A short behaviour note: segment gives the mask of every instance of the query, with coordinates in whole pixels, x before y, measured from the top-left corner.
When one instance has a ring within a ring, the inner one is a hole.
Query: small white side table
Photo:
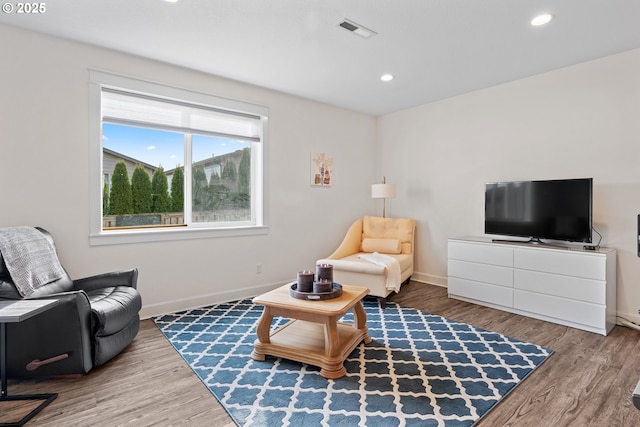
[[[7,357],[7,338],[6,323],[17,323],[32,317],[49,309],[57,304],[59,300],[53,299],[46,300],[4,300],[0,301],[0,380],[1,384],[0,393],[0,404],[4,401],[27,400],[43,400],[43,402],[20,420],[16,422],[6,423],[1,423],[0,427],[5,426],[22,426],[53,401],[58,395],[57,393],[43,394],[19,395],[9,396],[7,392],[7,375],[6,371]]]

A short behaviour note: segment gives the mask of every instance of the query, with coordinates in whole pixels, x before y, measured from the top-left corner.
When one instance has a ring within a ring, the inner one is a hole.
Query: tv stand
[[[549,247],[560,249],[571,249],[570,247],[565,245],[559,244],[555,244],[543,242],[541,239],[532,237],[528,240],[522,240],[500,239],[491,239],[492,242],[497,243],[507,243],[516,244],[529,245]]]
[[[527,242],[496,242],[489,238],[479,237],[466,237],[448,239],[448,289],[449,297],[539,319],[577,328],[600,334],[607,335],[616,324],[616,250],[607,248],[588,250],[572,247],[554,247],[547,245],[532,245]]]
[[[527,242],[527,243],[537,245],[541,245],[545,244],[543,241],[538,238],[531,237]]]

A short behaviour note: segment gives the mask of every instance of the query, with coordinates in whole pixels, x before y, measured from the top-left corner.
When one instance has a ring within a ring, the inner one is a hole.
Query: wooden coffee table
[[[322,376],[331,379],[339,378],[345,375],[344,361],[360,342],[371,343],[366,324],[366,314],[360,300],[369,292],[368,288],[356,286],[343,285],[343,292],[340,297],[327,300],[306,300],[294,298],[289,295],[291,283],[254,298],[253,303],[264,306],[264,310],[257,327],[257,336],[251,356],[254,360],[263,361],[266,355],[285,358],[320,367]],[[269,331],[274,316],[278,316],[293,319],[273,332]],[[353,324],[338,322],[341,317],[353,308],[354,318]]]

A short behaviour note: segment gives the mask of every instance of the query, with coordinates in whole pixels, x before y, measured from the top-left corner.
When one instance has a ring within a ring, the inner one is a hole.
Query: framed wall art
[[[322,186],[327,187],[332,185],[333,177],[333,158],[332,154],[324,152],[315,152],[311,154],[311,186]]]

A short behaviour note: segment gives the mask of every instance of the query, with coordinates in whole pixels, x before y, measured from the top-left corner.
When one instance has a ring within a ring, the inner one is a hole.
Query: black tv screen
[[[542,239],[591,243],[592,217],[592,178],[574,179],[486,183],[485,193],[485,234],[524,237],[536,241]]]

